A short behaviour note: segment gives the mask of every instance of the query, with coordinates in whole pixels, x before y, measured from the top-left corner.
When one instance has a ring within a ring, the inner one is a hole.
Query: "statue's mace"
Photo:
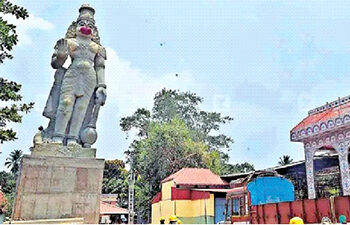
[[[93,112],[91,115],[90,122],[86,128],[81,132],[80,137],[83,144],[83,147],[89,148],[93,144],[95,143],[97,139],[96,124],[99,112],[101,105],[100,103],[97,103],[94,108]]]

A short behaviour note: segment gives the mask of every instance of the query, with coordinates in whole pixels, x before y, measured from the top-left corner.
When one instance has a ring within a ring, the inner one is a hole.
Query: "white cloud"
[[[153,102],[153,98],[156,92],[160,91],[163,87],[174,89],[179,89],[182,91],[199,91],[201,87],[194,79],[192,73],[189,71],[175,71],[160,75],[156,74],[147,74],[135,68],[133,68],[130,62],[119,57],[117,53],[111,48],[107,48],[106,74],[107,94],[107,99],[106,108],[109,106],[117,105],[119,113],[122,116],[129,115],[134,112],[137,108],[144,107],[150,108]]]
[[[50,30],[54,28],[54,25],[52,24],[48,21],[40,17],[38,17],[32,14],[29,14],[29,17],[24,20],[22,19],[16,19],[14,16],[6,14],[7,15],[0,15],[1,16],[10,23],[15,25],[17,26],[16,31],[18,35],[19,40],[18,45],[22,45],[31,44],[32,40],[28,32],[31,30]]]

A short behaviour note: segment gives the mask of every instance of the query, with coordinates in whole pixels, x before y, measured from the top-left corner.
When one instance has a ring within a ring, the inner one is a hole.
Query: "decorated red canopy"
[[[337,129],[350,124],[350,96],[339,98],[339,99],[330,103],[326,103],[325,105],[321,106],[309,111],[308,116],[305,118],[291,130],[291,141],[302,141],[311,137],[317,135]]]

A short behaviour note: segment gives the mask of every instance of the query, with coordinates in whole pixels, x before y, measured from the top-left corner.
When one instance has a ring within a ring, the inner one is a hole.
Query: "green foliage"
[[[28,113],[35,103],[30,103],[28,104],[10,104],[12,105],[0,108],[0,143],[17,139],[16,132],[11,129],[6,129],[6,127],[9,122],[20,123],[22,122],[22,115],[20,115],[20,112]],[[18,92],[20,91],[21,85],[15,82],[4,79],[0,77],[0,101],[22,101],[22,96]]]
[[[281,166],[286,165],[288,164],[290,164],[294,161],[293,160],[289,155],[282,155],[284,156],[280,157],[280,161],[277,163]]]
[[[150,210],[150,200],[159,190],[160,181],[169,175],[185,167],[209,168],[218,173],[220,169],[220,156],[217,151],[208,152],[208,146],[204,142],[198,141],[194,141],[191,135],[191,131],[181,119],[175,118],[168,123],[159,124],[153,121],[150,125],[148,138],[142,140],[136,143],[134,150],[133,167],[137,175],[136,206],[146,213]]]
[[[5,194],[5,197],[7,200],[5,215],[6,217],[10,217],[12,216],[12,212],[15,196],[15,192],[11,192],[13,193],[9,193]]]
[[[149,221],[150,209],[150,202],[152,198],[160,189],[160,182],[167,176],[185,167],[210,168],[214,173],[221,174],[226,167],[228,160],[227,152],[230,148],[233,141],[230,137],[219,133],[220,125],[225,124],[233,119],[230,117],[223,117],[220,113],[203,111],[198,108],[203,99],[193,93],[163,89],[155,95],[153,109],[150,111],[143,108],[138,110],[131,116],[122,118],[120,124],[123,131],[127,132],[137,129],[138,138],[133,141],[129,149],[126,153],[136,175],[135,192],[135,196],[136,200],[135,205],[138,210],[138,214],[146,221]]]
[[[128,172],[125,168],[125,163],[121,160],[116,160],[118,159],[114,160],[107,160],[105,163],[104,173],[103,176],[102,193],[105,194],[118,194],[117,203],[120,207],[127,207],[128,199]]]
[[[228,174],[243,173],[252,171],[256,170],[254,169],[254,165],[247,162],[240,164],[239,163],[232,165],[234,164],[226,164],[223,169],[222,168],[221,174]]]
[[[16,177],[17,177],[21,160],[23,156],[23,154],[22,150],[15,150],[11,152],[9,156],[6,160],[5,162],[5,166],[8,168],[10,168],[11,173]]]
[[[6,199],[6,200],[0,203],[0,208],[5,212],[5,216],[11,216],[13,203],[15,194],[16,183],[15,176],[11,173],[5,171],[1,171],[0,174],[0,185],[3,193]]]
[[[11,174],[4,171],[0,172],[0,184],[6,199],[6,216],[10,216],[12,211],[12,207],[14,199],[17,173],[19,168],[19,164],[22,156],[22,151],[18,150],[13,151],[15,152],[11,152],[10,156],[5,163],[6,167],[11,168]],[[16,104],[12,103],[10,106],[0,107],[0,143],[8,141],[12,141],[16,139],[16,132],[11,129],[7,129],[6,127],[9,122],[22,123],[22,116],[20,112],[28,113],[35,103],[21,104]],[[18,42],[18,36],[16,32],[16,26],[7,22],[4,18],[0,16],[0,65],[4,62],[5,59],[11,59],[14,57],[9,53]],[[0,76],[0,101],[10,102],[17,102],[22,100],[22,97],[19,93],[21,85],[15,82],[6,80]],[[24,19],[29,16],[27,10],[22,7],[11,3],[7,0],[0,0],[0,12],[2,15],[6,14],[10,14],[14,16],[18,19]]]
[[[15,192],[16,183],[15,176],[11,173],[5,171],[1,171],[0,174],[0,184],[2,191],[2,192],[6,194]]]
[[[12,24],[10,24],[5,20],[1,17],[0,18],[0,63],[3,63],[6,58],[12,59],[13,58],[10,52],[17,43],[18,41],[18,36],[16,33],[16,26]],[[17,19],[24,19],[28,17],[29,16],[27,10],[22,7],[16,5],[11,3],[7,0],[0,0],[0,13],[5,14],[10,14],[14,15]]]
[[[229,150],[230,146],[233,142],[232,138],[222,134],[214,135],[212,133],[218,132],[221,125],[229,122],[234,119],[228,116],[223,117],[220,113],[214,112],[208,112],[200,110],[199,106],[203,99],[193,93],[187,92],[180,92],[177,90],[171,90],[163,89],[159,92],[155,94],[154,101],[154,105],[152,111],[152,115],[149,110],[143,108],[139,109],[131,116],[122,118],[120,125],[123,131],[127,132],[134,128],[138,130],[139,137],[147,137],[148,126],[152,121],[154,122],[165,123],[170,121],[176,117],[183,120],[188,127],[193,131],[193,138],[203,141],[208,145],[210,150],[215,150],[219,149],[224,150]]]
[[[12,105],[0,108],[0,143],[11,141],[16,139],[16,132],[11,129],[6,129],[7,123],[11,122],[20,123],[22,120],[22,115],[19,114],[19,112],[23,112],[28,113],[32,107],[33,107],[34,103],[27,104],[10,104]],[[6,58],[11,59],[13,58],[10,52],[17,43],[18,41],[18,37],[16,33],[16,26],[10,24],[1,17],[0,18],[0,63],[3,63]],[[0,101],[12,101],[16,102],[22,100],[22,97],[19,93],[21,85],[15,82],[6,80],[6,79],[0,77]],[[18,19],[24,19],[28,17],[28,11],[22,7],[13,4],[6,0],[0,0],[0,13],[5,14],[10,14],[14,16]]]
[[[142,137],[147,136],[148,126],[148,125],[150,121],[150,113],[147,109],[141,108],[142,109],[137,109],[137,110],[132,116],[128,117],[121,118],[121,120],[120,125],[123,131],[127,132],[134,128],[138,129],[139,131],[138,136]]]
[[[139,175],[148,182],[154,187],[158,186],[160,180],[184,167],[190,167],[207,168],[211,166],[214,172],[219,172],[218,164],[220,164],[220,156],[217,151],[208,152],[208,146],[204,142],[193,140],[191,131],[181,119],[175,118],[168,123],[159,124],[153,121],[150,125],[148,138],[138,141],[134,147],[134,153],[133,163],[134,169],[137,169]]]

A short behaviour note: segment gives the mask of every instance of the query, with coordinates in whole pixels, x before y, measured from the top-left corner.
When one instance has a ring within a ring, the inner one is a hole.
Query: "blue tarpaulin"
[[[294,193],[294,187],[292,183],[287,179],[279,177],[259,177],[254,180],[248,184],[247,188],[250,193],[251,205],[259,205],[269,203],[273,203],[293,201],[295,200]]]

